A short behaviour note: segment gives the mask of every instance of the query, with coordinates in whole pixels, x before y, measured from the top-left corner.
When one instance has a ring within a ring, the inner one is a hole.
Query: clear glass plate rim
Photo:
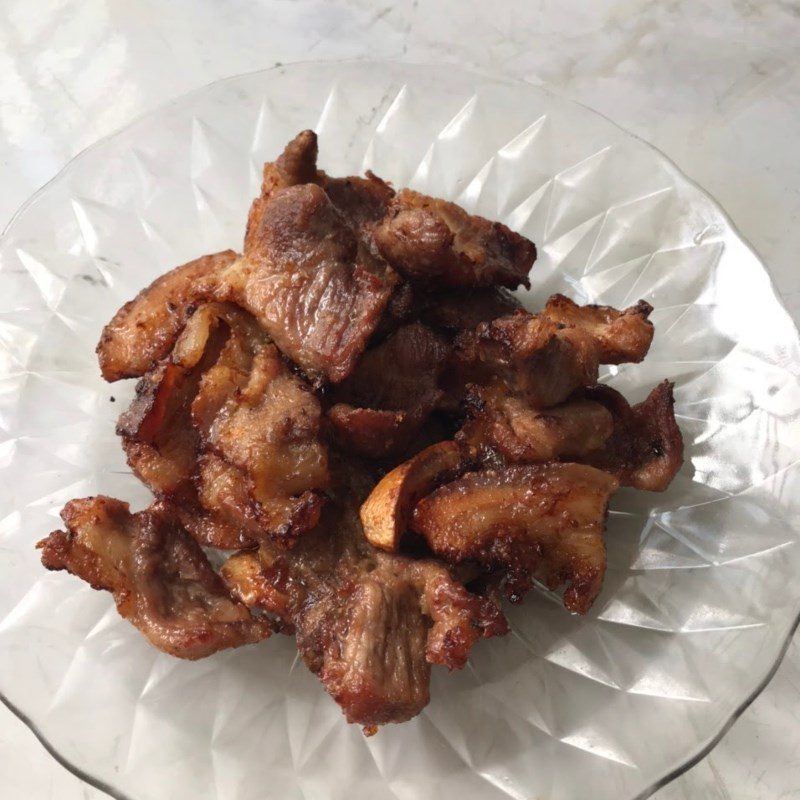
[[[629,139],[650,151],[677,180],[690,187],[711,205],[737,241],[747,249],[767,278],[773,301],[789,320],[795,341],[800,343],[800,332],[786,309],[769,268],[715,197],[681,169],[673,160],[657,147],[590,106],[563,96],[539,84],[471,67],[467,69],[450,64],[366,59],[336,59],[327,61],[301,60],[231,75],[207,83],[176,96],[138,115],[121,127],[105,135],[79,151],[53,176],[28,197],[14,213],[0,234],[0,246],[12,232],[16,223],[50,187],[68,176],[89,155],[104,148],[112,141],[132,131],[141,124],[196,96],[221,85],[261,75],[298,68],[320,66],[356,66],[418,70],[422,71],[446,68],[463,76],[507,86],[523,86],[547,96],[554,102],[579,108],[601,119]],[[661,788],[686,772],[708,755],[724,737],[733,725],[769,684],[780,666],[800,624],[800,594],[797,599],[793,619],[771,665],[711,738],[631,800],[645,800]],[[26,726],[55,761],[85,783],[117,800],[135,800],[64,757],[25,712],[10,701],[5,691],[0,686],[0,702]]]

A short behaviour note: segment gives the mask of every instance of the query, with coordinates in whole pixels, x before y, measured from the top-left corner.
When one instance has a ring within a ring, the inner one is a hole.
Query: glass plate
[[[620,800],[643,797],[705,753],[773,672],[796,623],[799,609],[800,407],[798,336],[763,267],[715,203],[655,150],[592,112],[533,87],[440,68],[373,63],[307,64],[227,79],[185,96],[84,152],[19,212],[0,243],[0,509],[0,688],[9,704],[65,764],[114,796],[142,800],[203,800],[461,797],[465,800],[517,798]],[[655,304],[656,339],[646,363],[609,369],[604,378],[636,401],[665,376],[676,380],[677,411],[687,444],[687,464],[665,494],[619,492],[608,525],[609,569],[602,594],[587,617],[570,616],[543,590],[510,612],[514,632],[478,646],[466,670],[434,674],[431,705],[416,720],[367,738],[344,718],[284,637],[189,664],[158,653],[116,614],[110,596],[40,567],[34,542],[59,525],[58,512],[67,499],[104,492],[144,506],[149,496],[128,470],[114,432],[115,418],[132,396],[132,383],[107,385],[100,378],[93,351],[102,326],[116,308],[163,270],[203,253],[239,245],[262,163],[305,126],[320,132],[320,164],[333,175],[372,170],[395,182],[458,201],[471,210],[501,220],[535,240],[540,252],[527,301],[533,309],[554,291],[621,307],[642,297]]]

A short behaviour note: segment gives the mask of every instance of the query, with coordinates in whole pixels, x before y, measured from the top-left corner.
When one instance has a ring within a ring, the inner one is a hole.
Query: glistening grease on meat
[[[396,270],[412,281],[424,286],[460,288],[499,286],[515,289],[520,286],[530,287],[528,275],[536,257],[536,248],[532,242],[501,223],[469,214],[456,204],[403,188],[390,202],[387,215],[376,228],[375,239],[379,252]]]
[[[338,387],[333,396],[336,402],[328,412],[328,419],[341,448],[372,458],[384,457],[406,449],[444,395],[438,382],[450,349],[445,341],[419,322],[401,327],[387,339],[365,353],[354,373]]]
[[[282,189],[292,186],[314,183],[322,187],[347,224],[351,226],[366,246],[371,247],[371,233],[375,223],[384,216],[394,192],[390,185],[369,171],[365,177],[353,176],[334,178],[317,169],[318,145],[316,134],[310,130],[304,130],[288,143],[283,152],[274,162],[268,162],[264,165],[261,193],[254,201],[250,210],[245,241],[245,251],[254,246],[263,213],[270,200]]]
[[[673,384],[664,380],[654,388],[643,402],[633,406],[618,392],[606,386],[595,387],[586,394],[592,400],[605,406],[613,418],[613,431],[605,446],[586,456],[585,461],[616,476],[623,485],[642,490],[661,491],[666,489],[683,464],[683,439],[674,414]]]
[[[467,421],[457,435],[459,441],[478,453],[488,450],[498,453],[509,462],[533,463],[554,460],[578,460],[602,448],[611,435],[614,428],[613,415],[600,403],[584,399],[575,399],[558,406],[542,409],[534,409],[521,398],[507,392],[504,387],[495,385],[486,387],[472,386],[467,394]]]
[[[356,498],[341,497],[338,510],[331,509],[323,527],[301,540],[292,551],[281,551],[264,544],[258,553],[242,553],[229,558],[221,572],[233,591],[245,604],[278,617],[289,630],[295,631],[301,655],[343,709],[348,720],[369,726],[413,718],[429,701],[430,666],[437,663],[451,669],[463,667],[476,640],[507,632],[506,619],[493,599],[470,594],[443,565],[429,559],[420,560],[377,552],[365,542],[355,509]]]
[[[574,328],[565,327],[545,318],[521,310],[512,314],[478,326],[476,330],[461,334],[456,340],[450,371],[451,388],[463,395],[463,387],[469,383],[487,385],[495,383],[504,385],[510,391],[524,398],[534,408],[545,408],[562,402],[577,389],[596,384],[598,376],[598,355],[592,339]]]
[[[393,273],[364,247],[320,186],[308,183],[288,187],[274,193],[249,231],[244,256],[225,271],[218,284],[218,297],[238,303],[253,314],[281,351],[309,374],[337,383],[352,372],[386,308],[396,282]]]
[[[321,409],[318,399],[283,362],[278,351],[247,313],[226,303],[203,305],[190,319],[176,343],[171,357],[142,378],[134,404],[120,419],[119,429],[132,468],[158,494],[188,509],[204,509],[203,515],[214,519],[186,526],[194,533],[217,537],[203,542],[216,546],[240,546],[252,538],[275,536],[288,542],[317,523],[328,480],[327,450],[320,437]],[[225,467],[225,490],[230,494],[235,483],[239,515],[231,513],[231,505],[208,500],[219,495],[219,481],[209,470],[220,461]],[[221,531],[234,531],[236,539],[222,538]],[[214,495],[208,485],[215,480]]]
[[[374,488],[360,509],[360,517],[367,540],[374,546],[382,550],[393,552],[399,549],[402,536],[407,530],[412,510],[417,501],[434,490],[437,485],[455,477],[466,468],[469,463],[456,442],[444,441],[426,448],[385,475]]]
[[[102,375],[108,381],[142,376],[156,362],[167,356],[187,319],[195,307],[198,283],[215,275],[236,260],[237,254],[230,249],[219,253],[200,257],[161,276],[119,309],[110,322],[104,327],[97,350]]]
[[[43,564],[50,570],[68,570],[98,589],[105,589],[113,594],[119,613],[140,630],[154,646],[172,655],[188,659],[198,659],[223,649],[259,641],[270,636],[271,628],[266,621],[255,619],[244,605],[232,597],[196,542],[160,504],[132,516],[127,503],[100,496],[69,502],[61,514],[68,531],[55,531],[40,543]]]
[[[643,360],[649,349],[654,333],[654,327],[648,318],[653,309],[651,305],[641,299],[636,305],[620,311],[610,306],[592,305],[579,305],[563,295],[557,294],[550,297],[541,314],[555,322],[575,327],[586,332],[597,342],[599,362],[605,364],[637,363]]]
[[[615,478],[599,470],[584,465],[552,463],[469,473],[439,488],[418,503],[412,517],[412,529],[424,537],[435,554],[450,563],[475,561],[489,568],[503,570],[508,594],[518,598],[531,587],[531,577],[540,577],[552,590],[566,583],[563,605],[570,610],[585,614],[600,591],[606,567],[605,546],[603,536],[609,498],[619,485]]]

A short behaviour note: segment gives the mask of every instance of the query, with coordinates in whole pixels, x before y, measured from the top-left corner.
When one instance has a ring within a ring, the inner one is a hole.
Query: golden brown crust
[[[649,491],[662,491],[667,488],[683,464],[683,437],[674,415],[673,383],[664,380],[654,388],[643,402],[631,407],[623,396],[608,386],[599,386],[589,391],[588,396],[608,409],[614,420],[613,432],[605,447],[585,457],[585,462],[616,475],[622,485]]]
[[[56,531],[40,543],[44,567],[53,570],[65,569],[86,581],[95,588],[108,590],[113,594],[119,613],[140,630],[154,646],[174,656],[190,659],[202,658],[220,650],[262,640],[271,634],[271,625],[253,618],[244,605],[233,599],[197,544],[162,505],[156,504],[146,511],[131,515],[127,503],[101,496],[71,501],[61,513],[68,531]]]
[[[225,304],[208,304],[194,313],[175,345],[172,358],[153,369],[140,381],[135,402],[122,416],[118,427],[129,462],[137,475],[159,495],[182,507],[182,517],[201,511],[197,524],[185,525],[205,544],[223,546],[266,536],[275,536],[288,545],[317,523],[329,479],[326,448],[321,438],[321,408],[318,400],[284,363],[275,348],[244,311]],[[209,467],[211,455],[229,466],[224,480]],[[232,473],[235,477],[237,500],[222,503],[220,497],[232,497]]]
[[[605,570],[605,549],[603,534],[609,498],[618,486],[616,479],[604,472],[584,465],[550,463],[546,464],[469,473],[439,488],[419,502],[413,512],[412,529],[424,537],[435,554],[451,563],[476,561],[492,569],[501,569],[505,572],[509,594],[518,597],[530,588],[530,580],[533,575],[541,576],[552,589],[567,583],[564,602],[568,609],[585,614],[600,591]]]
[[[507,633],[507,623],[495,599],[470,594],[441,563],[376,552],[365,542],[348,488],[340,487],[340,505],[329,509],[330,515],[321,528],[301,539],[292,551],[279,550],[265,542],[257,553],[236,554],[222,567],[222,575],[235,595],[249,606],[279,617],[286,629],[296,632],[299,649],[308,667],[318,675],[328,691],[342,707],[348,721],[370,726],[403,721],[416,715],[429,701],[430,664],[440,664],[452,669],[463,667],[474,644],[480,639]],[[339,476],[344,483],[360,481],[344,464]]]
[[[578,399],[545,410],[531,408],[525,401],[498,386],[482,387],[472,386],[467,395],[467,421],[455,438],[478,453],[488,449],[496,452],[509,462],[533,463],[554,460],[579,460],[602,447],[613,432],[613,417],[604,405],[590,400]]]
[[[277,192],[264,206],[260,215],[249,231],[244,257],[224,274],[218,290],[219,297],[237,302],[251,312],[283,353],[310,375],[318,375],[337,384],[351,373],[378,325],[396,283],[395,275],[362,245],[353,230],[344,221],[322,188],[311,183],[287,187]]]
[[[550,297],[541,314],[555,322],[573,326],[590,334],[597,343],[599,361],[603,364],[637,363],[642,361],[648,352],[654,333],[654,327],[648,318],[653,309],[651,305],[643,300],[626,309],[618,310],[610,306],[592,305],[579,305],[562,294],[556,294]]]
[[[108,381],[142,376],[155,363],[167,355],[186,321],[199,300],[196,287],[200,281],[215,275],[235,261],[238,256],[233,250],[228,250],[215,254],[203,256],[176,268],[159,277],[132,300],[123,305],[104,329],[97,347],[97,352],[102,375]]]
[[[503,224],[470,214],[455,204],[404,188],[390,201],[387,215],[375,230],[374,238],[379,252],[399,272],[412,281],[425,286],[470,288],[497,285],[513,289],[519,286],[529,287],[528,274],[536,257],[535,245]]]
[[[476,331],[464,333],[457,337],[449,375],[451,390],[457,392],[468,383],[503,385],[508,391],[521,397],[533,408],[546,408],[564,402],[576,389],[596,384],[598,375],[597,351],[591,338],[574,328],[566,328],[545,318],[522,311],[479,325]]]

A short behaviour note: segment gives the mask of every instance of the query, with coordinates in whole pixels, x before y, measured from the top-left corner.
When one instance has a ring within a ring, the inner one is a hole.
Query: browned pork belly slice
[[[457,337],[448,375],[451,392],[463,396],[464,388],[469,383],[485,385],[497,383],[523,398],[531,407],[544,408],[561,403],[577,389],[596,384],[598,376],[597,350],[591,338],[577,329],[561,326],[545,318],[520,311],[479,326],[476,331],[466,332]]]
[[[203,256],[162,275],[130,301],[123,305],[103,330],[97,350],[102,375],[108,381],[141,376],[169,353],[197,300],[197,286],[199,282],[207,280],[235,261],[238,256],[234,251],[228,250],[219,253]]]
[[[245,476],[249,495],[258,511],[257,520],[269,534],[290,543],[296,536],[316,524],[324,497],[321,492],[329,483],[327,449],[320,439],[321,409],[318,400],[304,383],[285,366],[275,346],[267,344],[255,353],[246,373],[236,372],[226,365],[224,351],[217,364],[204,375],[192,409],[204,452],[218,456]],[[209,422],[209,408],[216,409]]]
[[[607,364],[636,363],[641,362],[647,354],[654,335],[654,327],[648,318],[653,309],[651,305],[642,300],[627,309],[619,310],[609,306],[593,305],[579,305],[563,295],[557,294],[550,297],[541,315],[556,322],[576,327],[590,334],[598,344],[598,355],[600,363]]]
[[[564,605],[570,610],[585,614],[601,589],[606,563],[603,534],[609,498],[619,484],[613,476],[588,466],[564,462],[468,473],[436,490],[418,503],[413,512],[411,528],[424,537],[435,554],[451,563],[475,561],[488,568],[504,571],[508,595],[519,597],[530,588],[531,576],[537,576],[553,589],[565,584]]]
[[[334,394],[335,403],[327,414],[337,441],[343,449],[373,458],[381,458],[407,449],[444,394],[439,388],[439,378],[449,351],[447,343],[421,323],[413,323],[400,328],[385,340],[365,353],[353,374],[337,388]]]
[[[509,393],[504,386],[495,385],[486,387],[473,386],[468,390],[466,402],[467,420],[457,435],[457,440],[478,454],[489,451],[496,452],[509,462],[533,463],[554,460],[579,460],[602,447],[611,435],[614,427],[612,414],[603,404],[590,400],[577,399],[546,409],[534,409],[521,398]]]
[[[266,205],[281,189],[301,184],[315,183],[323,188],[333,204],[365,242],[370,241],[372,225],[384,216],[394,192],[390,185],[372,173],[367,171],[366,177],[350,176],[336,179],[317,169],[318,145],[316,132],[310,130],[304,130],[288,143],[280,156],[273,162],[268,162],[264,164],[261,194],[251,205],[244,248],[249,251],[256,237]]]
[[[666,489],[683,464],[683,439],[674,414],[673,383],[664,380],[654,388],[643,402],[631,406],[621,394],[606,386],[598,386],[588,391],[587,396],[606,407],[613,417],[613,431],[603,448],[586,455],[582,460],[615,475],[623,486],[652,491],[662,491]]]
[[[130,514],[128,504],[108,497],[99,496],[69,502],[61,514],[67,531],[55,531],[39,544],[44,566],[52,570],[66,570],[86,581],[96,589],[105,589],[113,594],[119,613],[141,631],[154,646],[174,656],[189,659],[202,658],[220,650],[267,639],[272,629],[266,621],[253,618],[247,607],[232,597],[220,577],[214,572],[200,547],[159,502],[142,513]]]
[[[441,664],[451,669],[463,667],[476,640],[505,633],[508,625],[495,599],[471,594],[439,563],[376,552],[364,539],[356,511],[357,496],[327,510],[330,516],[320,527],[301,539],[293,550],[281,550],[265,542],[258,552],[245,552],[232,556],[222,568],[222,575],[236,596],[249,606],[280,618],[286,631],[295,631],[302,658],[341,706],[348,720],[369,726],[404,721],[418,714],[429,700],[430,664]]]
[[[503,287],[494,287],[460,290],[447,290],[421,294],[417,302],[421,320],[432,328],[449,336],[454,336],[464,331],[473,331],[482,323],[487,323],[521,309],[522,305],[512,293]]]
[[[333,205],[323,189],[315,184],[300,184],[282,189],[274,194],[251,224],[244,256],[225,271],[217,285],[218,297],[235,302],[250,311],[284,354],[298,364],[307,374],[337,383],[351,373],[381,319],[397,281],[393,272],[369,252]]]
[[[424,195],[404,188],[390,202],[386,216],[376,227],[374,235],[378,250],[391,266],[413,282],[432,287],[483,287],[498,285],[513,289],[521,285],[529,287],[528,274],[536,257],[536,249],[532,242],[500,223],[469,214],[456,204]]]
[[[176,344],[171,357],[142,378],[134,405],[120,417],[119,431],[132,469],[158,494],[181,506],[186,525],[205,544],[221,547],[239,547],[251,537],[275,536],[290,545],[294,537],[316,525],[324,498],[321,492],[328,484],[327,450],[320,437],[321,408],[317,399],[300,378],[291,373],[274,347],[248,314],[228,304],[204,305],[191,317]],[[226,467],[224,481],[208,467],[210,456]],[[214,498],[231,495],[233,482],[238,502],[218,505]],[[241,514],[230,514],[230,508],[247,509],[246,524]],[[202,509],[201,517],[189,523],[188,515]]]
[[[659,491],[666,489],[683,463],[683,446],[682,435],[675,419],[672,385],[666,380],[653,389],[646,400],[632,407],[622,395],[605,385],[586,388],[582,395],[561,405],[545,409],[535,409],[500,385],[484,387],[471,386],[467,394],[467,420],[456,436],[457,441],[475,455],[489,461],[498,454],[505,463],[534,463],[556,460],[586,463],[615,475],[622,485],[644,490]]]

